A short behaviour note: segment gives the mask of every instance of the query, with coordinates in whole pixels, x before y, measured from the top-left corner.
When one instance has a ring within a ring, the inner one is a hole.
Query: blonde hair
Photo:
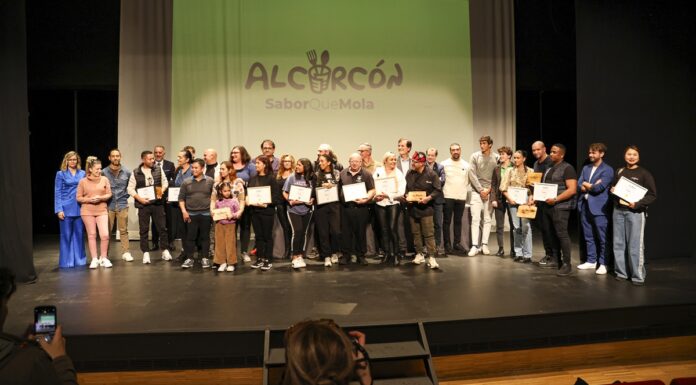
[[[76,151],[68,151],[64,156],[63,160],[61,164],[60,170],[63,171],[67,170],[68,166],[67,168],[68,159],[74,156],[78,159],[77,160],[76,169],[79,170],[81,169],[81,159],[79,155]]]
[[[392,157],[396,157],[396,154],[390,151],[387,151],[383,156],[382,162],[384,163],[382,164],[386,164],[388,159]]]
[[[284,158],[289,157],[291,161],[291,166],[289,170],[291,171],[294,170],[295,164],[295,159],[292,155],[288,154],[284,154],[280,157],[279,162],[279,166],[276,178],[278,180],[282,179],[282,174],[285,170],[283,167],[283,162]],[[266,142],[265,140],[264,143]]]
[[[91,169],[94,165],[99,164],[101,165],[101,161],[95,156],[88,156],[86,159],[85,163],[85,167],[89,174]]]

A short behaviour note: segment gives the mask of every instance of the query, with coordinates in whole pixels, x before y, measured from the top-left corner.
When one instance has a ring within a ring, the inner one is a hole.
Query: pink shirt
[[[77,192],[77,201],[81,203],[81,207],[80,211],[81,215],[92,215],[96,216],[101,215],[107,215],[108,211],[107,200],[112,196],[110,184],[107,178],[103,176],[100,176],[99,180],[93,180],[88,177],[81,179],[78,185]],[[98,196],[102,198],[101,202],[94,204],[85,201]]]

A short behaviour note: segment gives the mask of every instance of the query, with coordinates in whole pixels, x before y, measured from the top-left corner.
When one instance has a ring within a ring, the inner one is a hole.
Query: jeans
[[[454,244],[461,244],[462,223],[463,215],[465,211],[465,205],[466,201],[446,198],[444,207],[443,230],[443,239],[445,248],[450,249],[453,245],[450,236],[450,226],[454,218]]]
[[[443,221],[444,207],[444,203],[435,203],[433,207],[434,209],[434,231],[435,241],[437,247],[443,247]]]
[[[568,231],[568,221],[570,213],[570,209],[561,209],[551,206],[547,206],[544,210],[545,217],[543,222],[545,226],[544,232],[550,234],[552,245],[552,256],[558,260],[562,260],[564,264],[570,264],[571,258],[571,254],[570,239]]]
[[[608,226],[608,218],[604,215],[594,215],[590,212],[589,205],[585,203],[579,205],[579,215],[586,247],[587,262],[594,263],[598,261],[600,265],[606,265],[606,242]]]
[[[473,246],[479,247],[484,244],[487,245],[490,234],[491,226],[491,217],[493,208],[490,203],[490,199],[483,201],[480,194],[473,192],[471,198],[471,213],[472,219],[471,224],[472,242]],[[483,215],[483,227],[481,230],[481,218]]]
[[[631,280],[637,282],[644,282],[646,275],[646,270],[644,264],[644,231],[646,219],[645,213],[635,213],[625,209],[618,208],[613,211],[613,245],[615,261],[615,272],[619,278],[625,278],[629,277],[629,272]],[[627,272],[627,259],[629,264],[628,267],[631,270]]]
[[[401,213],[401,209],[399,204],[385,206],[375,205],[376,214],[380,229],[379,231],[381,235],[383,248],[386,256],[399,254],[399,236],[398,229],[399,225],[398,221]]]
[[[84,246],[84,226],[81,216],[73,217],[65,216],[64,220],[59,220],[60,232],[60,240],[59,267],[64,268],[69,268],[77,266],[84,266],[86,263],[86,256]]]
[[[526,218],[519,218],[517,215],[518,206],[514,206],[509,206],[508,209],[509,215],[511,219],[511,231],[514,235],[514,252],[516,257],[532,258],[532,232],[530,220]]]
[[[411,226],[416,253],[422,253],[426,255],[428,254],[433,257],[438,253],[435,247],[433,216],[426,216],[420,218],[410,217]],[[424,240],[427,251],[423,249]]]
[[[113,210],[108,211],[108,228],[110,233],[113,228],[114,222],[117,222],[117,225],[120,237],[121,250],[121,254],[125,253],[129,251],[129,245],[128,222],[128,207],[117,210]]]

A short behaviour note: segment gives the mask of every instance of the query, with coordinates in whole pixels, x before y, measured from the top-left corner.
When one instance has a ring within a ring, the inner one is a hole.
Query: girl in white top
[[[395,154],[391,152],[386,152],[383,158],[384,167],[378,167],[373,174],[375,181],[376,194],[374,198],[376,205],[376,213],[380,229],[382,239],[382,243],[385,253],[385,257],[382,263],[388,264],[399,265],[401,257],[398,253],[399,245],[398,227],[400,212],[400,203],[397,198],[403,197],[405,193],[406,183],[404,175],[396,166],[397,162],[397,158]],[[382,183],[378,179],[390,178],[389,187]]]

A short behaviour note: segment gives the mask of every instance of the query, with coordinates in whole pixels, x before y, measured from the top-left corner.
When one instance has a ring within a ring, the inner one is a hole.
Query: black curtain
[[[641,164],[655,176],[658,200],[650,209],[646,226],[645,245],[648,258],[696,256],[696,245],[692,238],[696,232],[694,217],[696,206],[692,191],[696,181],[693,160],[696,123],[696,7],[692,1],[602,0],[576,0],[578,152],[578,165],[582,165],[589,143],[604,142],[610,147],[605,160],[615,168],[623,165],[623,150],[627,144],[635,144],[640,148]]]
[[[32,246],[32,215],[29,152],[26,51],[25,0],[0,0],[0,67],[0,128],[2,126],[3,148],[0,152],[0,196],[0,222],[2,226],[0,233],[0,266],[10,268],[16,275],[19,282],[33,281],[36,277],[33,261]]]

